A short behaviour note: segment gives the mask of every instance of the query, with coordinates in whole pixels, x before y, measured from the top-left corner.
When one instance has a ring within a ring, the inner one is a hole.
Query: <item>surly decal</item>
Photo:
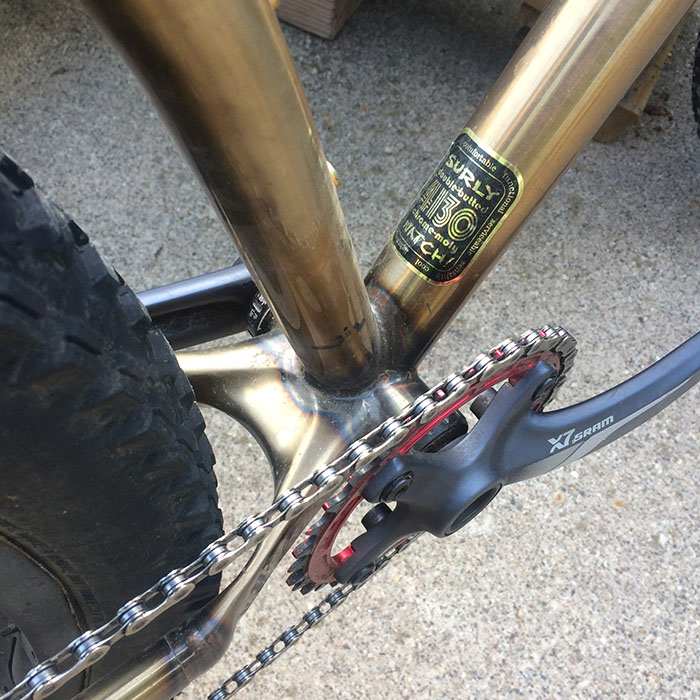
[[[612,415],[576,433],[576,428],[569,430],[555,438],[548,438],[548,441],[552,446],[550,450],[550,454],[563,449],[584,439],[598,432],[609,425],[613,424],[614,420]]]
[[[411,210],[402,220],[393,235],[393,244],[396,251],[415,272],[428,281],[439,284],[456,280],[498,227],[520,195],[522,188],[522,178],[514,166],[484,146],[468,128],[456,140],[443,160],[422,190]]]

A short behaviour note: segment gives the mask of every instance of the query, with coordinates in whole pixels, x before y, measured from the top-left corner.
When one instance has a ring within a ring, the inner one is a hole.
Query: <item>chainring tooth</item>
[[[294,587],[297,583],[303,582],[306,577],[306,572],[304,568],[300,568],[290,574],[286,580],[287,584]]]
[[[315,542],[314,536],[309,536],[299,545],[295,548],[292,552],[293,557],[298,560],[302,558],[313,549]]]
[[[297,560],[288,568],[287,572],[290,576],[301,570],[305,570],[307,565],[308,565],[308,561],[306,557]]]

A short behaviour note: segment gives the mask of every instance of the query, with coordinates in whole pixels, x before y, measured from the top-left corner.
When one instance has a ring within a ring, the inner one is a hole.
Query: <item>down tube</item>
[[[269,0],[83,0],[118,43],[154,97],[199,172],[254,279],[265,294],[281,326],[305,367],[325,386],[358,385],[372,380],[378,341],[376,325],[334,187],[305,96]]]
[[[590,138],[692,4],[694,0],[552,0],[429,180],[377,259],[367,278],[370,297],[381,314],[382,322],[395,324],[392,362],[400,366],[414,366],[488,272],[530,214]]]

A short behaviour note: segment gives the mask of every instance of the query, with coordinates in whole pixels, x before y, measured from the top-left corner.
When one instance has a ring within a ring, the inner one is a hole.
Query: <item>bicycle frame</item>
[[[355,438],[409,402],[425,388],[413,369],[494,264],[525,221],[692,4],[691,0],[598,0],[588,3],[553,1],[467,125],[469,137],[483,157],[491,157],[504,183],[509,173],[516,193],[464,269],[453,280],[427,279],[414,262],[401,256],[394,241],[387,243],[364,282],[359,273],[331,177],[299,83],[268,0],[246,2],[126,0],[114,2],[87,1],[112,32],[155,95],[206,184],[253,277],[271,305],[282,331],[221,350],[181,354],[180,359],[201,400],[225,411],[247,426],[265,451],[273,468],[276,494],[327,462]],[[222,655],[235,625],[275,566],[307,523],[298,518],[260,547],[232,585],[183,630],[157,645],[142,659],[85,691],[81,697],[170,698]]]

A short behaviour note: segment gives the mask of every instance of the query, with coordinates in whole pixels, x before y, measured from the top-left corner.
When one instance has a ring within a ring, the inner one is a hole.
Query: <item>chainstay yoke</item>
[[[344,453],[278,496],[269,507],[245,519],[232,530],[210,543],[189,565],[172,570],[151,587],[121,606],[113,618],[98,628],[84,632],[56,654],[31,669],[22,681],[1,696],[0,700],[42,700],[105,656],[119,639],[139,632],[168,609],[186,598],[200,581],[223,570],[258,545],[282,523],[293,519],[336,494],[351,476],[364,474],[375,461],[384,457],[406,440],[410,434],[456,404],[477,384],[484,382],[521,358],[541,353],[556,353],[562,359],[555,390],[564,380],[576,354],[576,340],[564,327],[544,326],[535,330],[529,329],[517,339],[506,340],[478,357],[462,371],[448,376],[417,398],[400,413],[390,418],[350,445]],[[330,611],[338,606],[330,604],[335,592],[327,596]],[[393,551],[386,554],[387,560],[399,552]]]

